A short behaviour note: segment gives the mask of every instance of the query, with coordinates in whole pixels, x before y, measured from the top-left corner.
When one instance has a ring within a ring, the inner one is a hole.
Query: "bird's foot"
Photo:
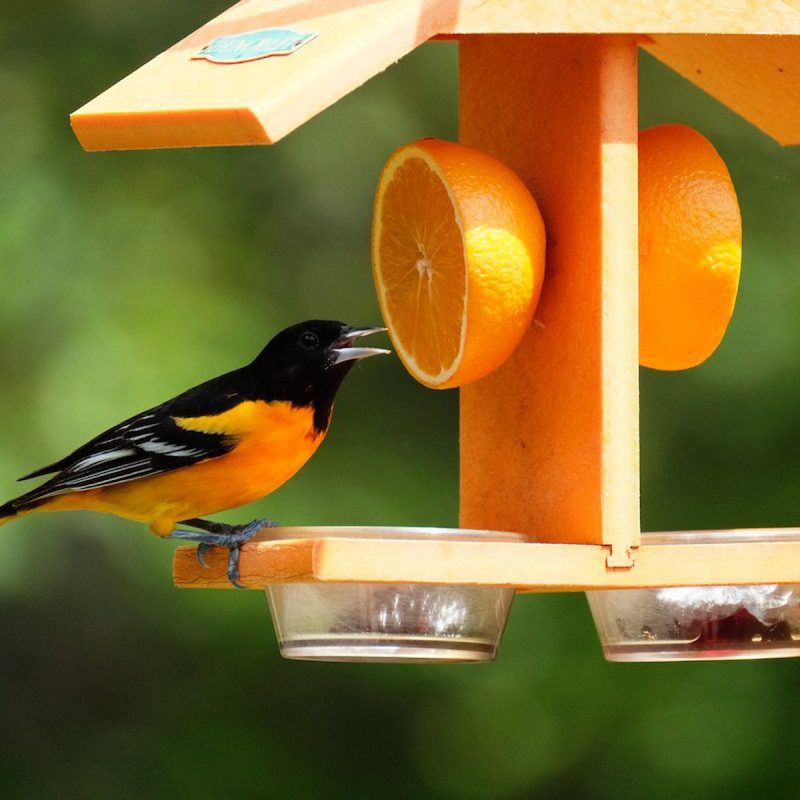
[[[231,525],[203,520],[186,520],[185,524],[193,525],[202,521],[203,532],[177,529],[166,538],[180,539],[197,542],[197,559],[202,566],[208,568],[204,557],[213,546],[223,547],[229,551],[227,574],[230,581],[236,588],[245,588],[239,581],[238,564],[241,546],[252,538],[257,532],[266,527],[277,527],[279,523],[269,520],[259,519],[245,524]]]
[[[237,588],[244,588],[238,581],[238,566],[239,550],[242,545],[254,536],[257,532],[266,527],[279,527],[279,523],[264,519],[258,519],[246,524],[236,525],[226,525],[222,523],[213,523],[215,530],[211,535],[215,537],[215,541],[200,541],[197,550],[197,560],[204,568],[208,568],[205,557],[209,550],[215,545],[227,548],[229,552],[228,577]]]

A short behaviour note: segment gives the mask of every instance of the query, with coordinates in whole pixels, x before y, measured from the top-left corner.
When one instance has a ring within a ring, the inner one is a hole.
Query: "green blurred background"
[[[498,798],[795,798],[800,661],[614,666],[603,661],[583,595],[524,596],[514,606],[499,661],[487,666],[378,666],[296,663],[280,660],[262,593],[181,592],[171,588],[171,545],[151,537],[141,525],[85,513],[32,517],[4,529],[0,576],[0,779],[2,798],[351,797]],[[0,308],[0,487],[11,497],[17,476],[58,457],[112,423],[250,358],[274,331],[306,317],[333,317],[370,325],[379,319],[370,276],[368,242],[373,188],[383,160],[395,146],[422,135],[456,137],[457,52],[455,43],[428,44],[272,148],[84,154],[69,130],[67,114],[225,7],[217,1],[73,0],[42,5],[4,0],[1,65],[0,260],[3,287]],[[779,146],[644,54],[641,65],[641,124],[682,121],[708,135],[726,159],[738,189],[744,216],[744,269],[736,314],[719,352],[701,368],[683,374],[642,373],[643,518],[646,529],[796,524],[800,481],[800,321],[800,152]],[[301,474],[266,501],[225,516],[238,522],[264,514],[288,523],[457,524],[457,395],[427,391],[408,378],[396,359],[381,359],[356,369],[341,392],[329,440]]]

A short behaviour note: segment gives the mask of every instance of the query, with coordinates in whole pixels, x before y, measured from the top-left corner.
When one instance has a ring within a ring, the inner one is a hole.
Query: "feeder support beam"
[[[492,375],[461,390],[461,527],[521,531],[537,540],[610,546],[609,566],[631,566],[631,549],[639,545],[638,372],[637,41],[631,36],[519,35],[464,37],[460,46],[460,140],[504,161],[523,179],[540,205],[548,236],[546,278],[532,327],[512,358]]]

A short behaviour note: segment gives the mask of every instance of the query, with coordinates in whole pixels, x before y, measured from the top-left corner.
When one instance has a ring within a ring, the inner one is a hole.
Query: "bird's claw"
[[[205,558],[212,547],[217,546],[225,548],[229,551],[227,570],[227,576],[232,585],[241,589],[246,588],[239,580],[238,564],[241,546],[251,539],[257,532],[266,527],[279,527],[279,523],[269,520],[261,519],[240,525],[226,525],[222,523],[215,523],[199,520],[187,520],[185,524],[203,523],[210,529],[205,532],[197,532],[180,529],[173,532],[169,537],[184,539],[198,542],[196,557],[201,566],[209,568]]]
[[[229,557],[228,562],[227,573],[229,580],[234,587],[241,589],[247,588],[239,582],[239,576],[238,565],[241,546],[249,540],[259,531],[265,527],[275,527],[279,524],[271,520],[259,519],[243,525],[233,526],[230,533]]]
[[[245,588],[239,581],[238,563],[240,551],[239,545],[233,546],[229,549],[229,554],[227,572],[228,578],[231,584],[235,587],[241,589]]]
[[[199,543],[197,549],[196,554],[198,562],[202,567],[207,569],[208,565],[205,560],[205,556],[213,545],[206,543]]]

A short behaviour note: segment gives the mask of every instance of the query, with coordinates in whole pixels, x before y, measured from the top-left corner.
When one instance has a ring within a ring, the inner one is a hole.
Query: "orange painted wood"
[[[665,0],[658,2],[635,0],[610,2],[606,0],[488,0],[461,0],[451,32],[456,33],[685,33],[776,34],[800,33],[800,13],[796,0],[785,2],[781,0]]]
[[[705,90],[783,145],[800,145],[800,39],[796,36],[713,36],[655,35],[646,50]]]
[[[273,143],[431,37],[476,33],[648,33],[656,39],[653,53],[783,143],[796,143],[800,134],[795,113],[800,82],[798,78],[798,47],[794,38],[800,33],[800,5],[794,0],[667,0],[661,3],[613,2],[603,0],[372,0],[243,0],[72,114],[71,118],[76,135],[87,150],[256,144]],[[233,65],[218,65],[190,58],[216,36],[278,25],[319,33],[318,39],[292,55]],[[738,34],[713,41],[685,34]]]
[[[541,207],[549,240],[544,288],[533,326],[512,358],[490,377],[461,389],[461,526],[518,531],[538,540],[610,545],[613,565],[630,564],[629,550],[639,542],[638,381],[637,123],[636,41],[631,37],[564,36],[470,36],[461,43],[460,139],[505,161],[526,183]]]
[[[254,541],[243,548],[239,562],[240,582],[249,588],[260,588],[270,583],[313,580],[313,552],[316,541],[309,539],[304,540]],[[212,548],[205,558],[208,568],[202,567],[197,560],[195,547],[184,547],[176,548],[173,563],[173,577],[175,584],[184,588],[233,588],[227,577],[228,552],[221,548]]]
[[[84,149],[93,150],[259,144],[274,142],[372,77],[450,23],[451,1],[445,0],[243,0],[70,115],[73,128]],[[216,64],[191,58],[216,36],[280,26],[318,34],[317,38],[292,54],[236,64]]]
[[[596,545],[520,543],[446,542],[411,540],[397,541],[337,538],[276,542],[260,541],[243,546],[240,558],[241,581],[249,588],[262,588],[269,583],[305,580],[348,582],[396,582],[442,584],[514,586],[523,591],[580,591],[588,589],[702,585],[725,585],[771,583],[800,583],[800,542],[730,544],[644,545],[637,550],[636,565],[631,569],[610,569],[606,562],[607,548]],[[210,570],[197,564],[194,547],[181,547],[176,550],[174,576],[176,586],[183,588],[231,588],[225,573],[227,553],[215,548],[209,555]]]

